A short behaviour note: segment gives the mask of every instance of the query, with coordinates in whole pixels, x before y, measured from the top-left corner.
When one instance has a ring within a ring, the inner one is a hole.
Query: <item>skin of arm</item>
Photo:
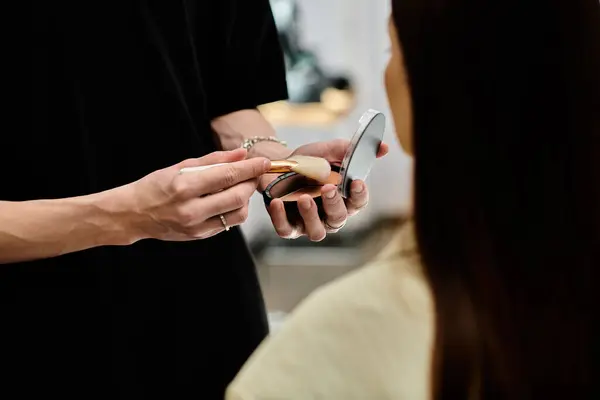
[[[248,109],[231,113],[217,118],[212,121],[212,128],[218,137],[224,150],[233,150],[240,147],[244,140],[255,136],[266,137],[277,137],[275,130],[259,111],[255,109]],[[272,160],[280,160],[289,157],[293,152],[281,144],[274,142],[264,141],[256,143],[249,151],[247,157],[265,157]],[[264,190],[265,186],[274,178],[267,175],[260,179],[259,190]]]
[[[35,200],[18,202],[0,201],[0,264],[19,262],[51,257],[105,245],[128,245],[144,238],[136,232],[132,204],[128,204],[128,200],[131,196],[128,186],[118,188],[85,196],[47,200]],[[214,119],[212,125],[217,134],[224,150],[232,150],[240,147],[244,139],[255,136],[276,136],[274,129],[257,110],[242,110]],[[271,159],[285,159],[293,152],[282,145],[274,142],[259,142],[249,150],[248,157],[265,157]],[[259,188],[262,191],[272,178],[265,175]]]
[[[0,264],[19,262],[56,256],[103,245],[129,245],[142,238],[136,236],[129,224],[130,216],[128,212],[126,186],[107,191],[85,196],[51,200],[37,200],[17,202],[0,201]]]
[[[0,201],[0,264],[20,262],[52,257],[100,246],[113,245],[128,245],[145,238],[134,229],[135,223],[134,206],[127,201],[132,197],[128,185],[103,192],[84,196],[60,199],[23,201],[19,202]],[[227,150],[239,148],[244,140],[257,134],[261,136],[275,136],[274,129],[257,110],[241,110],[213,120],[213,129],[218,135],[224,149]],[[284,146],[274,142],[262,142],[255,145],[250,151],[248,157],[266,157],[272,159],[284,159],[292,153]],[[273,178],[264,177],[264,187]]]

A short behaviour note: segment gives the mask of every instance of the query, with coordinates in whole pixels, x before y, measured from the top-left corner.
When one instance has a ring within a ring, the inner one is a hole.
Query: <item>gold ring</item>
[[[221,221],[224,227],[225,231],[229,231],[230,227],[227,224],[227,222],[224,216],[224,215],[220,214],[222,215],[219,215]]]
[[[323,222],[325,227],[330,230],[335,231],[337,231],[341,229],[346,225],[347,221],[347,219],[345,219],[341,225],[337,227],[331,226],[325,219]]]

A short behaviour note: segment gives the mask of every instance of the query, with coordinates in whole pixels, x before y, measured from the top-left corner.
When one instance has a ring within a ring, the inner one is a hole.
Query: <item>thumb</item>
[[[220,163],[228,163],[245,160],[247,155],[247,150],[241,148],[230,151],[216,151],[209,154],[205,156],[198,158],[188,159],[181,162],[174,166],[175,169],[179,170],[183,168],[187,168],[194,167],[203,166]]]

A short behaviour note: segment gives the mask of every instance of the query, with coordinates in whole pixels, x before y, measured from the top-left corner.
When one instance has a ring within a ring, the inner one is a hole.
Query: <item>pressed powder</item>
[[[297,190],[282,197],[281,198],[282,201],[291,201],[295,202],[299,200],[303,195],[309,195],[314,198],[320,195],[321,187],[313,186],[304,188]]]
[[[350,186],[352,181],[359,179],[364,181],[367,177],[372,166],[375,161],[385,130],[385,118],[382,113],[374,110],[367,110],[359,121],[359,128],[349,142],[348,149],[340,165],[331,165],[331,172],[325,183],[312,179],[294,172],[285,173],[279,176],[269,184],[263,193],[263,199],[268,207],[273,199],[282,199],[289,221],[294,224],[302,224],[302,219],[298,207],[298,202],[302,196],[308,195],[312,197],[317,207],[320,218],[324,220],[327,217],[323,207],[323,199],[321,195],[322,187],[326,184],[332,184],[336,186],[339,194],[345,198],[350,198]]]
[[[273,199],[282,199],[289,220],[293,223],[299,223],[302,219],[298,209],[298,200],[304,195],[308,195],[312,197],[316,204],[321,218],[325,218],[325,213],[322,204],[321,189],[326,184],[330,184],[339,185],[341,177],[338,166],[332,165],[332,170],[326,183],[322,183],[293,172],[281,175],[270,185],[263,195],[267,205]]]
[[[279,197],[282,201],[287,202],[287,201],[296,202],[304,195],[308,195],[313,198],[321,196],[321,188],[326,184],[331,184],[338,185],[340,176],[338,172],[332,171],[326,183],[322,184],[317,183],[312,185],[311,182],[306,182],[307,185],[292,191],[280,197]],[[285,180],[281,183],[285,185]]]

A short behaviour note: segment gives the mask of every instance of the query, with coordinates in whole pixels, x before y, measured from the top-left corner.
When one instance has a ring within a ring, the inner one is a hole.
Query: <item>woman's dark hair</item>
[[[600,54],[600,12],[598,0],[393,0],[393,18],[398,32],[411,89],[413,112],[415,167],[415,221],[420,252],[436,303],[436,335],[433,376],[434,398],[456,400],[471,398],[495,398],[578,399],[589,396],[600,375],[591,373],[598,360],[598,337],[592,333],[593,322],[598,323],[598,303],[591,298],[600,288]]]

